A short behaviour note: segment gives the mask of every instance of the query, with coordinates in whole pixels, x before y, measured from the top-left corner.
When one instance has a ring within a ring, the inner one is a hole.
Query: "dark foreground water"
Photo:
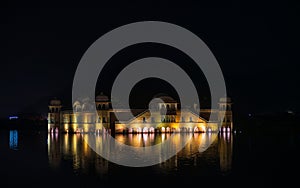
[[[0,187],[17,187],[21,186],[40,187],[59,187],[63,186],[74,187],[87,187],[91,186],[106,187],[117,185],[133,187],[158,186],[174,186],[182,184],[188,186],[229,186],[252,186],[286,184],[298,183],[299,178],[300,156],[299,152],[300,146],[300,133],[254,133],[250,135],[245,133],[229,134],[212,134],[204,133],[192,135],[190,142],[176,155],[163,163],[148,167],[133,168],[121,166],[107,161],[92,150],[85,141],[84,135],[50,134],[43,132],[23,130],[0,130]],[[117,135],[116,139],[122,143],[139,147],[143,147],[159,143],[168,138],[169,134],[148,135]],[[208,149],[199,154],[199,148],[204,147],[207,139],[214,140]]]

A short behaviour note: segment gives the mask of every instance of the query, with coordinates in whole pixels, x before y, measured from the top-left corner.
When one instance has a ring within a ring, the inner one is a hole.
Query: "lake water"
[[[135,168],[122,166],[108,161],[100,156],[89,147],[86,137],[101,139],[101,143],[106,143],[105,137],[101,135],[61,134],[50,134],[41,131],[9,130],[0,130],[0,172],[1,180],[0,185],[12,186],[49,187],[59,186],[78,187],[96,186],[103,187],[118,185],[135,187],[152,186],[175,186],[179,184],[198,186],[208,185],[213,186],[219,185],[224,186],[250,186],[267,185],[281,183],[292,183],[297,182],[299,167],[300,134],[296,133],[249,134],[241,133],[234,134],[230,133],[219,134],[211,133],[201,133],[188,135],[190,139],[183,149],[166,161],[152,166]],[[137,147],[145,147],[159,144],[170,138],[170,134],[131,134],[129,135],[116,135],[116,140],[121,143]],[[176,138],[172,141],[175,145],[181,138]],[[209,147],[204,151],[199,153],[204,147]]]

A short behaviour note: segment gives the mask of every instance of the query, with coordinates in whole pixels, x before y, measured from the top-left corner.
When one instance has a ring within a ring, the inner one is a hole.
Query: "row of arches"
[[[60,112],[60,108],[58,107],[53,108],[55,107],[51,107],[50,109],[49,107],[49,112],[52,113],[56,113]]]
[[[176,115],[164,115],[166,116],[161,116],[161,121],[159,121],[163,123],[168,122],[176,122]],[[196,121],[192,118],[194,117],[189,117],[187,120],[187,117],[182,117],[181,120],[181,122],[194,122]],[[143,123],[147,123],[146,117],[143,117],[142,121]],[[153,122],[154,124],[155,120],[152,116],[151,121],[152,124]]]
[[[219,129],[219,132],[231,132],[231,128],[229,127],[223,127]]]
[[[105,110],[109,109],[109,105],[107,104],[98,104],[97,106],[97,110]]]
[[[59,128],[57,127],[52,127],[54,128],[50,128],[48,131],[51,133],[59,133]]]
[[[124,133],[171,133],[178,132],[195,133],[199,133],[206,132],[205,128],[203,127],[199,127],[195,126],[197,127],[180,127],[182,128],[166,127],[157,128],[151,127],[145,127],[129,128],[125,130],[124,129]]]
[[[220,108],[219,106],[220,110],[224,111],[228,110],[226,111],[231,111],[231,104],[229,104],[223,103],[225,104],[220,104]]]
[[[109,118],[107,116],[103,115],[104,116],[99,116],[97,120],[95,120],[95,117],[93,115],[89,114],[82,115],[78,115],[64,114],[63,117],[63,123],[94,123],[109,123]]]

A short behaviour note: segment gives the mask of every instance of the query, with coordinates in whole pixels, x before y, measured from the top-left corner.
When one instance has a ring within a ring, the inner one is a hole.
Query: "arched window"
[[[192,117],[189,118],[191,123],[192,121],[193,123],[193,118]]]
[[[185,122],[185,118],[183,116],[181,121],[184,122]]]
[[[105,109],[105,104],[103,104],[102,107],[102,109]]]
[[[146,119],[147,118],[143,117],[143,123],[146,123]]]

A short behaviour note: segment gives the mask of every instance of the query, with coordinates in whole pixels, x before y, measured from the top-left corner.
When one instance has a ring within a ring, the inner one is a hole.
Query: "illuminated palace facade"
[[[190,132],[231,132],[233,128],[233,121],[231,108],[232,104],[230,98],[220,98],[218,109],[197,109],[195,104],[193,108],[185,109],[180,109],[179,103],[169,96],[165,95],[160,96],[161,102],[157,102],[152,110],[139,109],[112,109],[109,97],[102,93],[95,98],[95,100],[98,116],[94,115],[94,113],[90,112],[91,107],[88,100],[83,100],[82,102],[76,101],[73,105],[72,110],[64,109],[60,100],[54,99],[49,102],[48,125],[48,131],[51,132],[76,133],[99,133],[108,132],[113,134],[120,133],[137,133]],[[119,122],[116,117],[116,114],[123,119]],[[221,120],[221,114],[224,114],[224,118]],[[214,117],[212,120],[208,121],[209,117]],[[129,116],[130,112],[135,117]]]

